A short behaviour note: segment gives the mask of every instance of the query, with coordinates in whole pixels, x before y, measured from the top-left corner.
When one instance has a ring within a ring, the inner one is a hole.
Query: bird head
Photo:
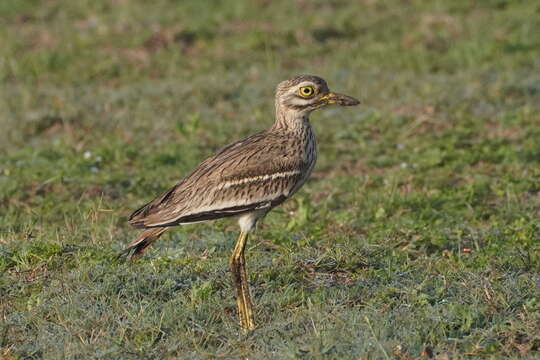
[[[314,110],[321,108],[330,104],[335,104],[343,106],[350,106],[357,105],[361,102],[352,97],[330,91],[325,80],[317,76],[309,75],[301,75],[282,82],[278,84],[276,91],[276,106],[286,110],[301,113],[309,113]]]

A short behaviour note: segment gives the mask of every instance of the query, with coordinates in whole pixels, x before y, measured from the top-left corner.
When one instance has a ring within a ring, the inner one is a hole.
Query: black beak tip
[[[360,104],[360,101],[355,98],[349,96],[343,95],[343,96],[338,103],[339,105],[346,106],[355,106]]]
[[[336,93],[330,93],[328,96],[328,103],[331,104],[336,104],[342,106],[355,106],[361,103],[360,102],[360,101],[350,96],[342,94]]]
[[[355,106],[361,104],[361,103],[358,99],[352,98],[351,97],[351,101],[347,104],[345,105],[348,106]]]

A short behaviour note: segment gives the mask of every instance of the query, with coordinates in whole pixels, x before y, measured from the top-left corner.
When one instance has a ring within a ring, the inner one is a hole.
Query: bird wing
[[[273,133],[262,132],[227,146],[203,162],[189,175],[163,194],[134,212],[129,220],[133,226],[145,228],[169,226],[215,219],[236,215],[258,209],[271,208],[281,203],[296,190],[304,178],[308,164],[300,158],[293,147],[298,145],[294,139]]]

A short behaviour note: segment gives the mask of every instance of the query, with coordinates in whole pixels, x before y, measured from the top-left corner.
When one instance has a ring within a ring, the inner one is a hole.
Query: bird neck
[[[300,111],[287,108],[281,105],[276,105],[276,116],[275,121],[272,127],[273,130],[288,131],[296,132],[300,131],[301,132],[307,128],[311,127],[309,120],[309,116],[310,112],[306,111]]]

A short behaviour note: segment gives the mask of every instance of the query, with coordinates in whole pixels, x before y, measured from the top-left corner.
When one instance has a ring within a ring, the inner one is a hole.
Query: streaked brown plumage
[[[324,80],[316,76],[302,75],[280,83],[276,90],[276,120],[271,128],[234,143],[223,148],[202,163],[190,174],[165,193],[134,212],[128,220],[133,226],[144,229],[125,251],[133,258],[139,256],[171,226],[234,216],[239,216],[241,232],[230,262],[235,281],[241,327],[254,328],[252,311],[244,265],[244,249],[247,236],[259,218],[294,194],[308,178],[316,162],[317,150],[315,138],[309,120],[309,114],[314,110],[333,103],[341,105],[358,105],[358,100],[347,96],[330,92]]]

